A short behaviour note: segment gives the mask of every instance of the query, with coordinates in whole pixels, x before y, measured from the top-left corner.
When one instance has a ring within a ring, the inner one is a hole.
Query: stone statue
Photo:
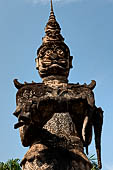
[[[30,146],[29,150],[25,155],[21,163],[23,170],[91,170],[92,166],[85,153],[84,152],[84,147],[86,148],[86,152],[88,155],[88,147],[92,140],[92,128],[94,128],[96,149],[97,150],[98,164],[99,168],[102,168],[101,161],[101,135],[103,120],[103,113],[102,109],[95,106],[95,102],[93,90],[97,83],[93,80],[89,85],[72,84],[68,83],[68,79],[70,68],[72,68],[72,56],[70,56],[70,51],[68,47],[64,42],[64,39],[60,33],[61,28],[56,20],[53,10],[52,0],[51,1],[51,11],[48,23],[47,24],[45,30],[46,35],[43,39],[43,43],[37,51],[36,66],[38,70],[39,74],[43,81],[42,83],[34,83],[36,82],[20,84],[16,78],[14,81],[15,86],[18,90],[16,97],[17,108],[14,114],[18,119],[18,123],[14,125],[14,129],[19,128],[22,143],[24,147]]]

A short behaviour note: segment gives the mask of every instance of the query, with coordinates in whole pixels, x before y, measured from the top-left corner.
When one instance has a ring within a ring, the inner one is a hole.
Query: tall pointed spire
[[[53,2],[54,1],[50,0],[51,7],[49,19],[46,25],[45,30],[46,35],[45,36],[43,39],[43,43],[45,43],[53,41],[61,41],[59,42],[64,41],[64,39],[60,33],[61,29],[60,26],[56,20],[56,18],[54,14],[53,6]]]
[[[51,1],[51,9],[50,16],[49,20],[55,20],[55,17],[53,9],[53,4],[52,0]]]
[[[53,12],[53,5],[52,0],[51,1],[51,12]]]

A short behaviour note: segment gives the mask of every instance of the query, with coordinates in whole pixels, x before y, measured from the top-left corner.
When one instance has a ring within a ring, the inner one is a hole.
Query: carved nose
[[[55,53],[53,53],[53,59],[58,59],[58,55]]]
[[[57,64],[59,62],[57,60],[53,60],[52,64]]]

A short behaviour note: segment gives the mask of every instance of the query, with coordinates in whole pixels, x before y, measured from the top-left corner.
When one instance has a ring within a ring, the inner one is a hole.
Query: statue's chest
[[[93,104],[94,106],[94,96],[91,90],[87,88],[75,85],[68,85],[63,87],[55,86],[54,88],[43,84],[36,84],[32,85],[27,85],[20,89],[17,94],[17,105],[20,104],[24,104],[29,103],[33,104],[33,103],[38,105],[38,109],[40,106],[42,110],[43,109],[46,110],[46,108],[50,109],[51,111],[54,110],[54,112],[67,112],[72,111],[76,112],[78,111],[83,112],[84,107],[88,104],[92,106]]]

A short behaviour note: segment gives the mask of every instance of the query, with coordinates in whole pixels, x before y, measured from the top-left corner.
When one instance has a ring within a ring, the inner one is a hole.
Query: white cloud
[[[92,1],[90,0],[53,0],[53,3],[66,3],[77,2],[88,1]],[[34,4],[42,3],[45,4],[50,3],[50,0],[26,0],[24,1],[30,2]],[[112,3],[113,3],[113,0],[105,0],[104,1],[107,1],[105,2]],[[99,1],[102,1],[103,3],[103,0],[101,0]],[[96,0],[91,0],[94,1]]]
[[[35,4],[41,3],[45,4],[50,2],[50,0],[26,0],[27,2],[31,2]],[[63,3],[74,2],[83,1],[81,0],[53,0],[53,3],[59,3],[57,2]]]

